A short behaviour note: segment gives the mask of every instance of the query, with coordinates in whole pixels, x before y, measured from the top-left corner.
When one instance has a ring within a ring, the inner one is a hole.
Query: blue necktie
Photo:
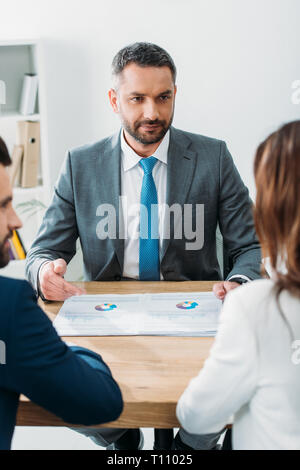
[[[147,281],[156,280],[160,280],[159,244],[158,221],[158,206],[156,186],[152,174],[153,168],[157,162],[156,158],[152,156],[150,157],[144,158],[139,162],[144,171],[144,175],[142,183],[141,195],[140,220],[140,234],[139,257],[139,279]]]

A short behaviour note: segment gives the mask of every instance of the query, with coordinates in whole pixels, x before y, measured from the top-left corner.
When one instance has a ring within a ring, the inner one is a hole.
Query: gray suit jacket
[[[222,279],[216,253],[216,228],[218,223],[223,237],[225,249],[232,260],[232,268],[227,277],[237,274],[243,274],[252,279],[260,278],[261,253],[254,229],[252,214],[252,203],[225,143],[219,140],[178,130],[171,127],[168,155],[166,199],[167,204],[193,204],[192,218],[195,223],[195,204],[204,204],[204,225],[200,226],[204,233],[204,246],[200,249],[186,250],[187,238],[178,239],[174,238],[174,220],[171,224],[171,238],[164,240],[160,256],[162,273],[165,280],[217,280]],[[37,290],[37,279],[39,267],[44,261],[62,258],[68,263],[76,252],[76,240],[80,238],[83,255],[85,276],[85,280],[109,281],[122,279],[124,255],[124,240],[118,236],[114,239],[99,239],[96,234],[97,225],[101,217],[97,216],[97,209],[100,204],[112,204],[117,211],[116,232],[119,233],[119,195],[121,195],[121,153],[120,132],[99,142],[72,150],[67,155],[59,178],[54,190],[54,195],[51,203],[45,214],[39,233],[28,254],[26,267],[27,275],[33,287]]]

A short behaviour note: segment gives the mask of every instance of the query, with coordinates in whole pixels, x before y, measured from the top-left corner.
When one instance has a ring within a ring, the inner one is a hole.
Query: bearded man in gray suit
[[[153,44],[136,43],[120,50],[113,60],[114,87],[109,91],[109,99],[114,112],[120,115],[122,127],[118,133],[99,142],[69,151],[55,189],[52,202],[46,213],[38,235],[27,256],[27,276],[41,297],[50,300],[63,300],[84,291],[63,280],[67,265],[76,252],[76,240],[80,239],[83,254],[85,279],[89,281],[117,281],[125,279],[154,280],[216,280],[213,289],[217,297],[223,300],[227,292],[243,283],[260,277],[261,255],[252,220],[252,203],[225,143],[219,140],[172,128],[176,90],[176,70],[173,60],[165,50]],[[142,448],[142,434],[140,430],[110,429],[81,430],[96,442],[111,449]],[[213,449],[221,433],[203,436],[192,435],[181,429],[174,439],[173,447],[179,449]],[[216,252],[216,231],[218,224],[222,233],[224,247],[232,264],[223,280]],[[151,208],[151,213],[145,228],[144,208]]]

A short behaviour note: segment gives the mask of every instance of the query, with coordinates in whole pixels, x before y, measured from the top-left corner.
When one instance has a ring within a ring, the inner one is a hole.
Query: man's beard
[[[6,266],[8,264],[10,260],[9,251],[5,245],[7,240],[10,238],[11,238],[12,234],[8,235],[1,244],[0,247],[0,268],[2,268]]]
[[[152,120],[143,121],[139,121],[131,125],[122,115],[122,123],[124,128],[128,133],[131,136],[138,142],[144,145],[149,145],[154,144],[162,140],[165,135],[169,129],[172,123],[173,117],[173,113],[169,122],[158,120],[150,121]],[[146,134],[146,133],[139,132],[139,128],[143,125],[160,125],[161,127],[158,133],[156,130],[150,131]]]

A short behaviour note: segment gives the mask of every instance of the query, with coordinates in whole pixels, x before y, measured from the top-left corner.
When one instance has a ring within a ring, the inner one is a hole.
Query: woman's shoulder
[[[275,301],[276,297],[275,290],[275,282],[269,279],[259,279],[246,283],[231,291],[227,294],[225,303],[227,307],[227,310],[233,311],[238,310],[241,315],[242,311],[247,317],[248,312],[252,318],[261,314],[261,311],[266,311],[266,307]]]
[[[237,311],[244,317],[248,317],[248,321],[251,323],[259,322],[260,323],[272,313],[279,311],[279,305],[277,297],[276,284],[274,280],[268,279],[261,279],[246,283],[230,292],[226,295],[227,311],[232,313]],[[286,311],[290,312],[299,311],[300,307],[300,298],[294,296],[285,289],[280,295],[280,306]]]
[[[260,279],[248,282],[233,290],[228,293],[237,299],[251,300],[254,301],[270,295],[274,289],[275,285],[274,281],[270,279]]]
[[[244,290],[244,295],[253,295],[254,292],[258,294],[259,295],[263,295],[269,293],[274,289],[275,285],[275,284],[274,280],[270,279],[258,279],[246,283],[241,285],[241,286]]]

